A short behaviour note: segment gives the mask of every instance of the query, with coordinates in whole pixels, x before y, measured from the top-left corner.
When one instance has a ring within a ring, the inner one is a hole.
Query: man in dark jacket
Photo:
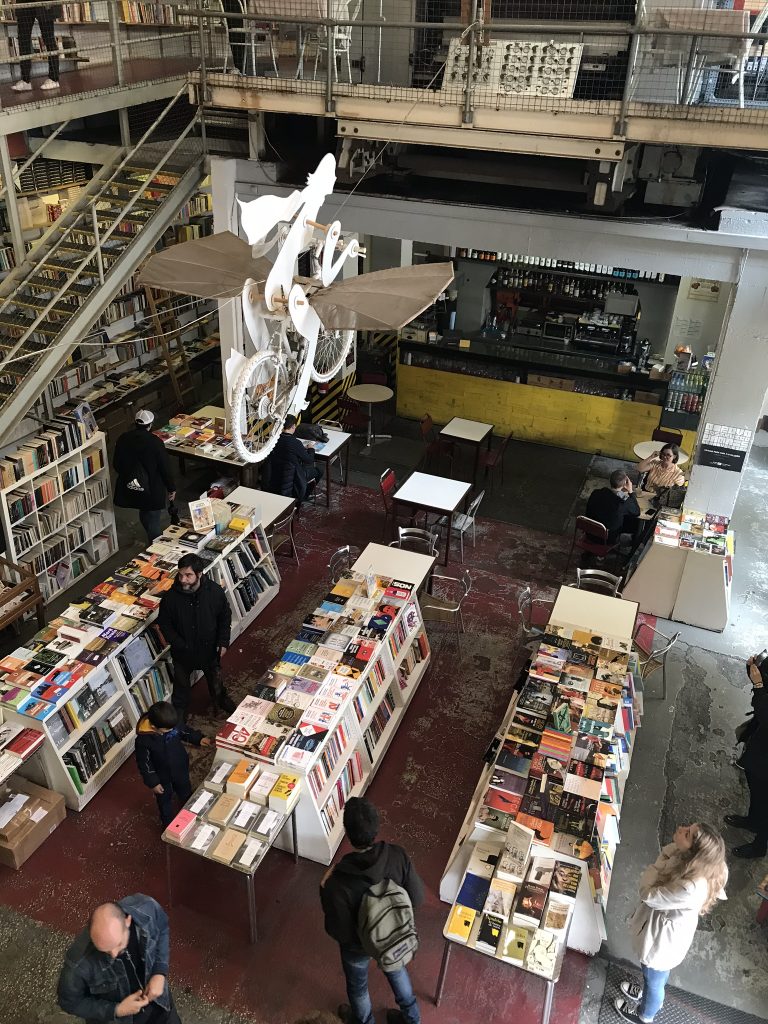
[[[179,558],[176,578],[171,589],[165,592],[160,602],[157,624],[170,648],[173,661],[173,683],[172,704],[177,708],[182,722],[186,720],[191,688],[191,673],[198,669],[203,671],[214,706],[230,714],[236,706],[226,692],[221,679],[220,660],[230,643],[231,609],[224,590],[215,582],[203,574],[204,562],[198,555],[191,553]]]
[[[285,420],[282,434],[269,457],[269,489],[274,493],[294,498],[300,503],[307,496],[307,491],[315,486],[322,475],[322,471],[315,465],[312,449],[306,447],[299,438],[295,436],[297,421],[296,416],[288,415]]]
[[[753,841],[731,850],[734,856],[744,859],[764,857],[768,851],[768,760],[768,691],[765,686],[768,681],[768,660],[763,660],[759,666],[753,657],[747,661],[747,672],[753,687],[752,700],[753,716],[742,737],[745,744],[744,751],[738,763],[745,773],[750,798],[747,816],[731,814],[724,816],[725,823],[733,827],[745,830],[754,834]]]
[[[640,522],[640,508],[634,495],[632,482],[624,470],[615,470],[610,477],[610,487],[597,488],[589,497],[586,508],[586,516],[603,524],[608,532],[608,542],[613,545],[622,533],[637,533]]]
[[[327,933],[339,943],[349,1002],[339,1007],[339,1015],[346,1024],[373,1024],[374,1020],[368,988],[368,970],[371,959],[362,947],[358,932],[358,915],[363,896],[372,885],[385,879],[393,881],[407,891],[414,909],[423,901],[423,884],[406,853],[400,846],[376,840],[379,827],[379,815],[373,804],[363,798],[351,798],[345,805],[343,817],[345,833],[355,851],[344,856],[323,878],[320,892]],[[399,1011],[389,1010],[387,1016],[388,1024],[419,1024],[420,1015],[407,970],[405,966],[397,971],[385,974],[399,1007]]]
[[[189,757],[183,743],[189,743],[195,746],[210,746],[212,741],[197,730],[183,724],[176,708],[165,700],[152,705],[148,711],[139,718],[136,729],[135,754],[138,768],[145,784],[155,795],[163,829],[170,824],[176,813],[173,799],[175,795],[181,808],[190,799],[192,792],[189,770]]]
[[[117,440],[113,460],[117,478],[114,503],[119,507],[138,509],[140,520],[150,543],[162,532],[160,523],[162,512],[167,503],[175,498],[175,487],[168,454],[163,443],[151,430],[154,414],[148,410],[139,410],[136,414],[134,429],[125,432]]]
[[[88,927],[79,934],[67,951],[58,984],[58,1003],[62,1010],[92,1024],[127,1018],[135,1024],[181,1024],[167,982],[169,967],[169,930],[167,914],[155,900],[143,894],[134,894],[114,903],[104,903],[93,911]]]

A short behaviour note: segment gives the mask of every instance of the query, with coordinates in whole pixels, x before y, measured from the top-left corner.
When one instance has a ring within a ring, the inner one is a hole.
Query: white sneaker
[[[625,998],[633,1002],[639,1002],[642,997],[642,986],[631,980],[625,980],[620,983],[620,989]]]
[[[41,90],[47,91],[56,89],[60,88],[60,83],[56,81],[49,78],[43,82],[41,86]]]
[[[31,83],[23,80],[20,80],[13,85],[12,86],[12,91],[18,92],[22,92],[31,91],[32,87]]]

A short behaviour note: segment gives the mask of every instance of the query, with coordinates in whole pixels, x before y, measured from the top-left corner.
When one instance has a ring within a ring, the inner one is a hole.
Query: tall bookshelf
[[[118,547],[112,500],[105,435],[98,431],[80,445],[0,490],[0,516],[10,559],[30,569],[37,578],[46,604],[62,592],[78,584]]]
[[[324,741],[302,765],[291,760],[293,748],[283,748],[275,762],[259,757],[279,770],[300,775],[302,782],[302,797],[296,809],[299,851],[301,856],[325,864],[330,863],[343,837],[342,807],[350,797],[362,795],[371,783],[430,663],[431,651],[417,599],[413,593],[390,627],[375,658],[358,680],[350,681],[354,691],[332,724]],[[216,761],[236,762],[242,755],[229,749],[217,748]],[[288,839],[280,837],[275,844],[288,849]]]
[[[75,684],[43,720],[33,719],[3,704],[4,720],[32,726],[45,732],[46,740],[40,751],[43,780],[48,787],[62,794],[71,810],[82,810],[134,750],[136,725],[141,715],[157,700],[169,699],[172,688],[170,653],[153,624],[154,615],[141,628],[120,644],[104,662]],[[279,591],[280,575],[262,525],[251,527],[210,562],[205,571],[223,585],[232,606],[231,642],[253,622]],[[244,613],[235,595],[239,584],[230,585],[229,561],[252,565],[242,579],[265,572],[273,582],[264,585],[258,597]]]

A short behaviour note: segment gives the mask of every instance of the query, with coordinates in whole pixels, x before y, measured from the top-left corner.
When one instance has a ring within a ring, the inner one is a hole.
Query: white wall
[[[679,344],[689,344],[695,356],[700,357],[710,351],[716,351],[729,305],[732,289],[728,283],[721,283],[717,302],[696,297],[697,293],[691,286],[695,279],[691,277],[682,277],[672,315],[666,355],[666,362],[674,362],[674,349]],[[707,288],[703,286],[699,291],[705,293]]]

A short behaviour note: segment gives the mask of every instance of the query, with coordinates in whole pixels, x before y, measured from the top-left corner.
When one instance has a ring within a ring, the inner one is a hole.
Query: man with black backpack
[[[368,987],[368,971],[371,959],[375,960],[385,974],[400,1009],[387,1011],[387,1024],[420,1024],[420,1015],[406,966],[418,948],[413,911],[423,900],[423,884],[406,852],[400,846],[376,840],[379,827],[379,815],[373,804],[363,798],[351,798],[345,806],[343,817],[345,833],[355,851],[344,856],[323,878],[320,892],[327,933],[339,943],[349,1002],[339,1007],[338,1015],[345,1024],[375,1024]]]
[[[117,507],[138,509],[140,521],[146,532],[150,545],[162,531],[161,520],[163,508],[175,498],[175,486],[168,453],[162,441],[150,430],[155,416],[149,409],[137,410],[134,429],[125,432],[117,440],[113,460],[117,476],[114,502]]]

